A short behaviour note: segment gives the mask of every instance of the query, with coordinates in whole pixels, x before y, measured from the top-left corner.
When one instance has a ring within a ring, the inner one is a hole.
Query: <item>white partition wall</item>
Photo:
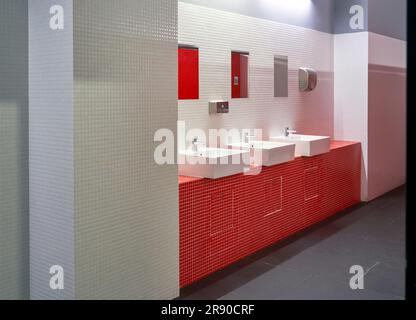
[[[406,183],[406,72],[406,0],[359,0],[365,11],[365,30],[352,30],[349,24],[349,7],[358,3],[354,1],[337,0],[335,27],[338,34],[334,34],[334,94],[335,98],[334,111],[334,124],[335,138],[341,140],[356,140],[362,143],[363,153],[362,176],[362,201],[370,201]]]
[[[361,141],[363,150],[362,179],[362,200],[370,201],[406,183],[406,71],[406,45],[405,41],[367,32],[335,35],[334,48],[334,80],[335,94],[334,123],[336,139]]]
[[[406,183],[406,127],[406,102],[407,70],[406,55],[407,45],[406,41],[377,34],[369,33],[369,65],[368,69],[369,79],[369,90],[368,94],[369,102],[369,124],[368,137],[370,142],[369,147],[369,200],[374,199]]]
[[[334,138],[340,140],[349,140],[361,142],[363,159],[362,162],[362,178],[361,193],[362,200],[368,200],[368,92],[368,32],[350,33],[334,35]]]
[[[177,2],[170,0],[128,0],[114,1],[90,0],[29,0],[29,24],[30,129],[31,295],[32,299],[162,299],[175,298],[179,293],[179,239],[177,166],[157,166],[154,161],[154,132],[160,128],[166,128],[176,131],[177,109]],[[53,265],[63,266],[65,273],[65,286],[63,290],[52,290],[49,285],[49,268]],[[49,28],[50,8],[54,4],[63,8],[64,28]]]

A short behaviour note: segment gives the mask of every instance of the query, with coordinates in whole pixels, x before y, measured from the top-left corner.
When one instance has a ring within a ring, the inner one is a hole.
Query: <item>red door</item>
[[[194,99],[199,99],[199,50],[196,48],[179,48],[178,53],[178,96],[179,100]]]

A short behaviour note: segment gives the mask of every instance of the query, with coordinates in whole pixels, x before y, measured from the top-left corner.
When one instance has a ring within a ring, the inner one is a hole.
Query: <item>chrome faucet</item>
[[[292,129],[289,128],[291,127],[285,127],[285,131],[284,133],[285,137],[289,137],[291,133],[292,134],[293,134],[297,132],[296,130]]]
[[[192,150],[194,153],[198,153],[199,152],[199,148],[198,147],[202,145],[206,145],[203,143],[198,142],[198,137],[195,137],[192,141]]]
[[[253,135],[248,134],[250,133],[245,133],[245,141],[243,141],[247,144],[250,144],[251,140],[255,138],[255,136]]]

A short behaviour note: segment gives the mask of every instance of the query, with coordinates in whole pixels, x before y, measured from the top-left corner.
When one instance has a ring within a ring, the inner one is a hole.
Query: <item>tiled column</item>
[[[172,0],[105,0],[53,0],[29,0],[30,64],[30,158],[31,254],[31,297],[35,299],[163,299],[176,297],[179,293],[179,243],[177,166],[156,166],[153,157],[155,143],[152,139],[157,128],[168,128],[175,132],[177,117],[177,88],[174,84],[177,80],[177,2]],[[65,273],[65,286],[63,290],[52,290],[49,285],[49,268],[53,265],[63,266]],[[50,29],[49,19],[54,15],[49,12],[52,5],[60,5],[64,10],[64,29]]]

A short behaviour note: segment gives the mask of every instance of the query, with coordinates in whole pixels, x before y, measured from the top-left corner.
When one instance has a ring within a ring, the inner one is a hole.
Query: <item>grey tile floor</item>
[[[289,240],[258,253],[183,290],[180,299],[198,300],[203,299],[242,300],[400,300],[405,298],[405,270],[406,264],[405,253],[405,188],[402,187],[372,202],[351,209]],[[364,290],[351,290],[349,284],[351,276],[349,270],[352,265],[361,265],[366,272],[364,279]]]

